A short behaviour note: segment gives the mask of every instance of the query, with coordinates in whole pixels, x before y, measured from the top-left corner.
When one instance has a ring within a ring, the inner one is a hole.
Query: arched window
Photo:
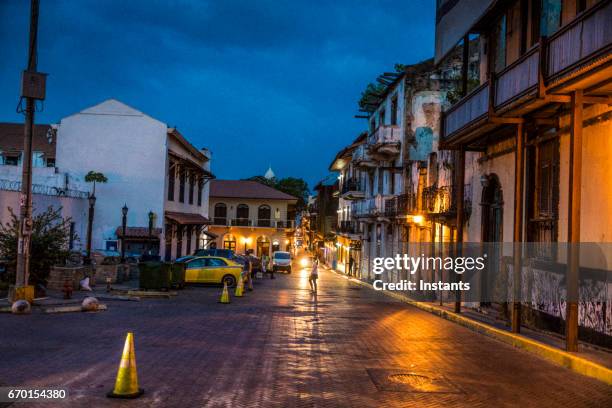
[[[260,227],[269,227],[271,224],[271,210],[270,206],[266,205],[261,205],[258,209],[258,218],[257,225]]]
[[[235,225],[242,226],[248,226],[249,224],[249,206],[245,204],[240,204],[237,206],[236,213],[236,221]]]
[[[213,221],[215,225],[227,225],[227,208],[226,204],[222,203],[216,203],[214,209],[214,219]]]

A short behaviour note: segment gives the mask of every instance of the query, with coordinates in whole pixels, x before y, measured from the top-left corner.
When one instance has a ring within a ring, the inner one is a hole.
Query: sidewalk
[[[512,333],[509,327],[505,322],[464,307],[460,314],[454,312],[450,304],[440,306],[439,303],[415,301],[402,292],[379,291],[384,294],[448,320],[452,321],[477,332],[538,355],[547,360],[572,370],[580,374],[594,378],[606,383],[612,385],[612,352],[599,347],[582,342],[579,343],[579,353],[569,353],[564,350],[564,339],[560,336],[550,333],[521,327],[521,334]],[[372,284],[350,276],[324,265],[326,269],[339,275],[350,281],[374,290]]]

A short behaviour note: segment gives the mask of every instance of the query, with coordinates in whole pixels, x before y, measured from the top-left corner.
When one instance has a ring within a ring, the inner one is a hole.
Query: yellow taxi
[[[211,256],[191,256],[182,258],[178,261],[186,263],[185,278],[185,283],[227,283],[228,286],[234,286],[243,275],[243,266],[238,263],[226,258]]]

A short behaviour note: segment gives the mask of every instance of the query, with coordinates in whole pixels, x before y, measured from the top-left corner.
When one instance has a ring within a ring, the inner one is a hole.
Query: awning
[[[200,214],[175,212],[167,211],[165,213],[165,217],[181,225],[205,225],[210,224],[210,220]]]
[[[129,239],[149,239],[149,238],[157,240],[162,232],[162,228],[154,228],[151,230],[151,234],[149,234],[149,227],[126,227],[126,238]],[[117,227],[115,233],[118,238],[123,238],[123,229],[121,226]]]
[[[218,235],[209,231],[202,231],[202,235],[203,234],[207,236],[212,239],[216,239],[218,236]]]

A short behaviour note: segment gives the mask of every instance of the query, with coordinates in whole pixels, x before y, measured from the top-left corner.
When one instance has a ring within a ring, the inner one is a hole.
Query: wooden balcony
[[[367,145],[363,144],[357,147],[353,152],[352,157],[352,161],[355,166],[361,168],[372,168],[377,166],[376,162],[370,155],[368,150]]]
[[[586,96],[612,96],[612,84],[609,80],[612,74],[612,2],[602,1],[588,10],[580,14],[572,21],[560,29],[548,39],[544,38],[519,58],[501,71],[491,75],[490,80],[475,89],[442,114],[442,145],[469,145],[484,135],[512,121],[548,105],[563,103],[571,92],[577,89],[583,89]]]

